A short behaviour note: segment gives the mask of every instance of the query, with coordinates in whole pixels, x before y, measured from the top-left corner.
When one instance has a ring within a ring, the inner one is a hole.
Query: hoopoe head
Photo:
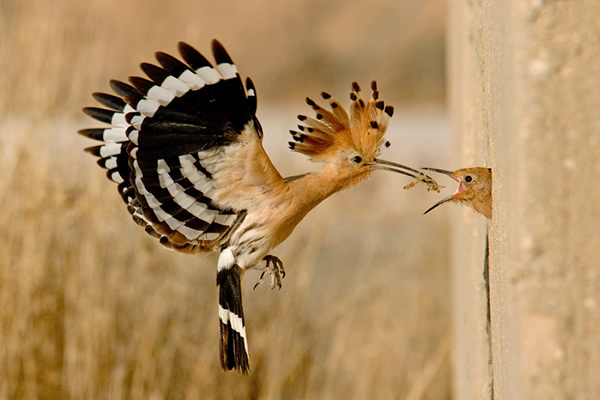
[[[423,168],[423,169],[445,174],[459,183],[457,190],[453,195],[443,199],[428,209],[425,214],[442,204],[451,201],[458,202],[469,206],[489,219],[492,217],[492,172],[491,168],[477,167],[467,168],[459,169],[453,172],[435,168]]]
[[[297,116],[301,123],[298,127],[299,131],[290,131],[295,142],[288,143],[292,150],[309,156],[312,161],[333,165],[341,178],[347,177],[356,182],[367,177],[375,169],[384,169],[393,170],[389,167],[394,164],[388,162],[386,168],[378,168],[381,164],[377,158],[383,145],[389,146],[389,142],[385,141],[384,136],[394,109],[380,100],[376,82],[372,81],[371,87],[373,92],[370,100],[366,101],[361,97],[359,86],[355,81],[352,85],[350,113],[346,112],[342,106],[327,93],[323,92],[321,96],[329,102],[331,111],[325,110],[308,97],[306,103],[315,111],[317,117],[313,118],[302,115]],[[394,169],[394,171],[413,176],[409,174]]]

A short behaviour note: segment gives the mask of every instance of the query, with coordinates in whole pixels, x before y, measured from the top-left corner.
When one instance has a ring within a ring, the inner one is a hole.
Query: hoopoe
[[[422,168],[422,169],[445,174],[459,183],[457,190],[453,195],[443,199],[428,209],[424,214],[429,212],[438,206],[449,201],[458,202],[469,206],[479,213],[490,219],[492,218],[492,169],[483,167],[474,167],[470,168],[465,168],[454,171],[450,171],[434,168]]]
[[[248,77],[244,86],[236,67],[222,45],[216,39],[211,43],[216,66],[188,44],[180,43],[179,49],[184,62],[162,52],[155,53],[160,66],[142,62],[141,68],[149,78],[129,77],[130,84],[112,80],[111,86],[118,96],[94,92],[93,97],[107,108],[84,107],[85,114],[112,126],[105,128],[80,130],[81,135],[105,142],[85,150],[100,158],[97,164],[108,170],[107,177],[114,181],[133,218],[146,232],[168,248],[187,253],[220,252],[217,268],[217,284],[219,288],[220,360],[224,370],[249,371],[248,348],[240,283],[245,270],[260,267],[271,274],[271,287],[280,286],[284,274],[283,263],[269,252],[287,238],[308,212],[332,194],[366,179],[376,170],[388,170],[426,181],[429,186],[437,184],[432,179],[409,167],[376,158],[385,142],[384,135],[394,108],[379,100],[375,82],[372,99],[366,101],[361,98],[359,84],[352,84],[350,115],[325,92],[322,97],[328,100],[332,111],[325,110],[307,97],[307,103],[316,113],[315,119],[300,115],[299,131],[292,131],[291,149],[325,165],[319,172],[283,178],[271,162],[262,145],[263,131],[256,116],[257,102],[255,87]]]

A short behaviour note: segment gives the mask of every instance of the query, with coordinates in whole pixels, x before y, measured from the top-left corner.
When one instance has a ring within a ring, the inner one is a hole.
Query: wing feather
[[[251,80],[247,79],[245,87],[234,63],[225,49],[217,40],[212,45],[215,67],[202,54],[186,43],[178,44],[183,61],[162,52],[155,53],[160,66],[142,62],[141,69],[148,77],[129,77],[130,84],[114,80],[109,83],[116,94],[94,93],[94,98],[106,108],[88,107],[83,111],[93,118],[112,126],[105,128],[84,129],[79,133],[104,144],[88,148],[89,152],[100,158],[98,164],[107,170],[108,177],[119,184],[119,190],[135,222],[143,227],[147,233],[168,247],[187,252],[215,250],[224,244],[246,214],[246,210],[274,190],[281,190],[286,187],[283,179],[272,164],[262,146],[262,129],[256,117],[256,91]]]

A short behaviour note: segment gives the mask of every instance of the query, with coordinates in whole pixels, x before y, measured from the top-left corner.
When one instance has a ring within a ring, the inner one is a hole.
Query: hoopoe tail
[[[230,370],[234,369],[245,374],[249,373],[248,349],[242,303],[241,282],[241,270],[236,264],[232,268],[219,270],[217,277],[217,284],[219,287],[219,309],[220,331],[220,355],[221,365],[224,370]]]

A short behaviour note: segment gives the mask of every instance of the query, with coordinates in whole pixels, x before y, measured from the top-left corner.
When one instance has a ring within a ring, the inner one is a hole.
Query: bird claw
[[[265,282],[267,272],[271,279],[271,289],[277,288],[281,289],[282,284],[282,280],[285,276],[285,272],[282,261],[278,258],[272,255],[268,255],[263,259],[266,263],[264,270],[261,274],[259,280],[255,285],[253,289],[254,290],[261,284]]]

